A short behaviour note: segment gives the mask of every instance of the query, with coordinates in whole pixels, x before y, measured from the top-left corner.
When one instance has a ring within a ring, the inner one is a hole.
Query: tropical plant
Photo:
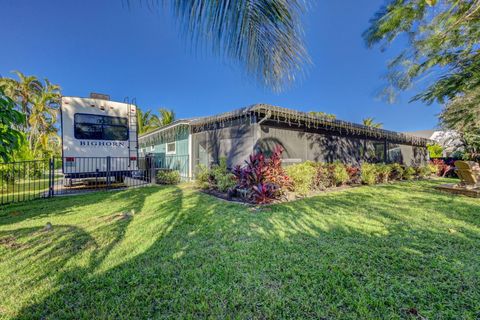
[[[301,16],[305,9],[305,0],[246,0],[242,1],[216,0],[164,1],[149,1],[148,4],[155,4],[159,7],[168,7],[179,22],[182,32],[191,42],[194,46],[203,48],[208,47],[216,54],[223,58],[231,59],[242,65],[247,74],[257,79],[262,83],[276,90],[280,90],[292,82],[302,74],[303,65],[310,61],[302,40]]]
[[[151,110],[146,110],[148,111],[144,112],[139,108],[137,108],[137,128],[138,134],[144,134],[149,132],[161,126],[161,124],[159,118],[154,114],[153,114]]]
[[[284,190],[291,187],[291,182],[281,166],[281,155],[284,149],[280,146],[276,146],[270,158],[265,157],[264,152],[256,152],[252,154],[246,162],[245,166],[236,166],[233,171],[237,181],[237,187],[247,191],[247,195],[252,202],[259,203],[268,203],[282,196]]]
[[[15,109],[15,102],[4,93],[4,89],[0,85],[0,158],[5,162],[10,160],[15,150],[19,150],[25,139],[23,133],[18,128],[24,125],[25,121],[25,116],[20,112]]]
[[[60,138],[57,133],[57,129],[55,125],[60,102],[59,86],[51,84],[48,80],[45,80],[45,86],[42,86],[42,90],[32,98],[30,114],[28,120],[29,127],[28,136],[28,144],[34,155],[52,155],[60,146]]]
[[[43,82],[34,76],[27,76],[15,70],[18,80],[7,78],[0,78],[0,85],[4,86],[6,95],[10,97],[14,102],[17,110],[26,115],[26,121],[18,129],[25,133],[29,149],[35,157],[49,156],[59,152],[60,146],[60,139],[57,132],[58,130],[55,125],[61,98],[60,87],[53,84],[47,79]]]
[[[160,116],[159,117],[159,121],[161,126],[164,126],[170,124],[175,121],[175,114],[173,110],[166,109],[164,108],[160,108],[159,111]]]
[[[480,35],[479,23],[480,19],[480,1],[463,0],[390,0],[378,10],[370,22],[370,27],[364,32],[364,38],[369,47],[381,42],[383,48],[404,34],[407,41],[407,46],[389,65],[389,72],[387,76],[388,85],[384,92],[390,100],[394,98],[397,91],[409,89],[414,81],[426,78],[435,80],[428,84],[425,90],[414,96],[411,100],[421,100],[428,103],[447,101],[460,94],[467,94],[480,86],[480,53],[478,46]]]
[[[367,118],[364,118],[362,121],[363,125],[368,126],[366,127],[377,128],[382,128],[384,124],[375,122],[374,118],[370,117]]]
[[[446,163],[444,160],[440,159],[434,159],[430,162],[437,168],[437,175],[441,177],[444,177],[448,175],[449,174],[453,173],[455,168],[454,165]]]

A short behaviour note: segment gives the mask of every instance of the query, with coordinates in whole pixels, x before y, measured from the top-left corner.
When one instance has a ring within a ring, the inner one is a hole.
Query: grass
[[[260,209],[222,201],[196,191],[189,186],[171,187],[148,187],[118,192],[100,192],[92,194],[35,201],[7,206],[0,211],[0,314],[4,318],[111,318],[293,318],[354,319],[381,318],[478,319],[480,315],[480,200],[440,193],[432,188],[445,180],[439,180],[356,188]],[[125,217],[122,213],[135,209],[134,217]],[[47,222],[52,222],[53,231],[43,230]]]

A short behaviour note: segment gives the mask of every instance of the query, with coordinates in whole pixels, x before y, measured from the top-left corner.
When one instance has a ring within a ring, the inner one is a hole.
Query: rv
[[[70,97],[62,97],[61,108],[62,150],[62,170],[66,179],[109,177],[114,177],[118,180],[130,175],[137,170],[138,152],[137,123],[136,105],[126,102],[122,103],[111,101],[107,95],[91,94],[90,98]]]

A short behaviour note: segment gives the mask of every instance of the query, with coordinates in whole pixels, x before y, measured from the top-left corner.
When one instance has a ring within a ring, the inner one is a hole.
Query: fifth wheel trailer
[[[96,177],[105,177],[107,173],[117,177],[132,174],[138,167],[138,148],[136,108],[135,104],[110,101],[107,95],[92,94],[90,98],[70,97],[62,97],[61,110],[62,146],[62,170],[65,177],[70,179]]]

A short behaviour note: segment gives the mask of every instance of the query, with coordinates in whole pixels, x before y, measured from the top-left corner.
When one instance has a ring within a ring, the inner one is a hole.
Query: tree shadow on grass
[[[111,204],[113,206],[106,206],[105,211],[108,212],[109,207],[114,208],[118,211],[134,209],[138,210],[142,207],[146,197],[158,191],[160,187],[144,187],[140,188],[130,189],[123,191],[101,191],[78,195],[63,196],[51,199],[38,199],[20,203],[11,204],[0,208],[0,226],[4,226],[17,223],[28,220],[32,221],[48,218],[54,218],[59,216],[80,213],[85,210],[86,207],[96,205],[100,203]],[[125,208],[116,206],[117,203],[126,203]],[[101,215],[105,212],[95,212]]]
[[[222,202],[209,196],[186,190],[174,190],[153,212],[140,221],[136,232],[145,232],[141,241],[154,240],[145,251],[111,268],[97,272],[90,266],[73,268],[62,272],[54,292],[22,309],[17,318],[230,318],[355,318],[428,317],[474,317],[480,305],[478,270],[479,257],[476,251],[479,241],[472,228],[454,234],[440,226],[431,226],[414,217],[414,211],[401,213],[405,203],[393,203],[388,194],[372,188],[361,191],[349,191],[263,208],[256,212],[244,206]],[[444,207],[438,215],[446,214],[450,208]],[[129,226],[134,228],[135,219]]]

